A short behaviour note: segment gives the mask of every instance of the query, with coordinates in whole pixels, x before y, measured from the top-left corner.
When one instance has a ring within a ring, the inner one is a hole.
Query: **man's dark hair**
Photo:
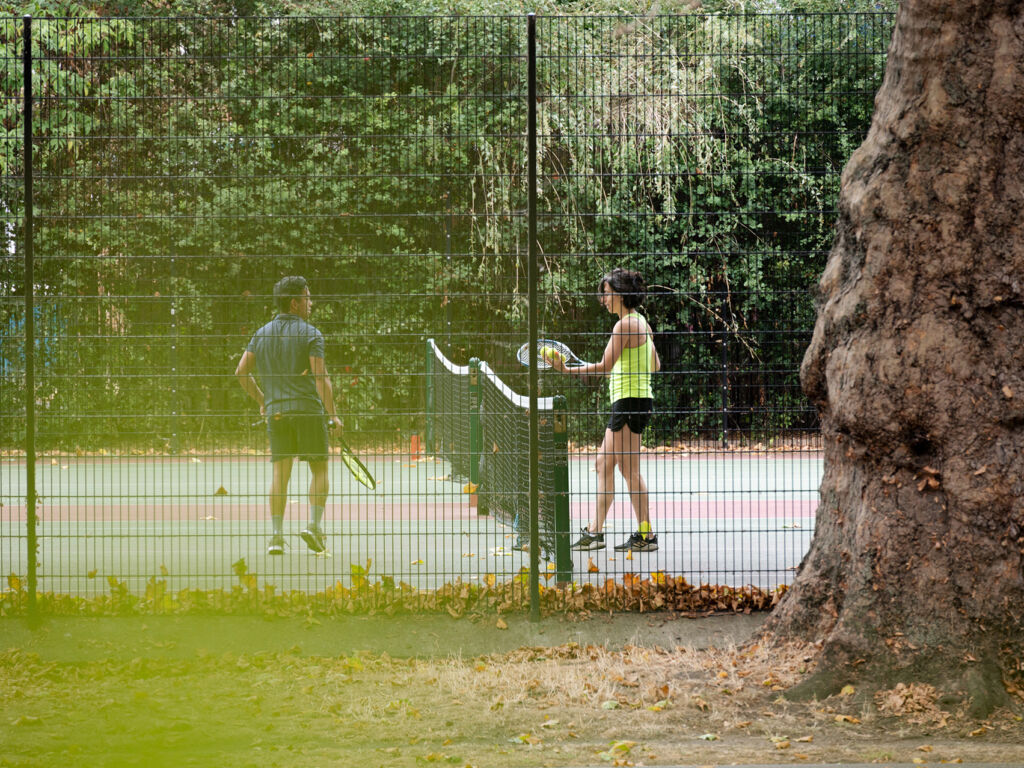
[[[603,292],[604,284],[608,285],[621,296],[624,306],[629,309],[633,309],[641,305],[646,295],[646,283],[640,272],[619,268],[615,268],[603,277],[599,287],[599,292]]]
[[[308,284],[305,278],[301,276],[286,276],[277,282],[273,288],[274,302],[277,309],[281,312],[289,312],[292,300],[303,296]]]

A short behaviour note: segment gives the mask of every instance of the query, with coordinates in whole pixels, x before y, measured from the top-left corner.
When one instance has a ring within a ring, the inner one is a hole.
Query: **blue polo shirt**
[[[317,392],[310,366],[310,357],[324,358],[325,345],[323,335],[315,327],[296,315],[283,312],[258,330],[249,342],[247,350],[254,355],[262,389],[264,393],[266,414],[270,416],[281,413],[324,413],[324,407]]]

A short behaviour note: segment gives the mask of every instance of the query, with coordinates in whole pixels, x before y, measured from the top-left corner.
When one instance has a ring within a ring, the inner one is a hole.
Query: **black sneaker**
[[[627,540],[613,547],[617,551],[649,552],[658,550],[658,544],[657,535],[653,534],[646,535],[639,532],[634,532]]]
[[[280,534],[274,534],[272,537],[267,549],[267,555],[284,555],[284,537]]]
[[[577,542],[572,545],[571,549],[577,551],[587,551],[604,549],[606,547],[604,533],[592,533],[585,527],[580,529],[580,537]]]
[[[299,534],[303,540],[311,551],[318,554],[326,551],[326,544],[325,537],[322,531],[313,526],[309,526]]]

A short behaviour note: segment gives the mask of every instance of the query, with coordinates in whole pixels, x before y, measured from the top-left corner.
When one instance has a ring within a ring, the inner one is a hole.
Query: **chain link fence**
[[[119,592],[144,598],[249,585],[332,596],[402,589],[415,602],[448,585],[485,589],[505,584],[657,584],[682,575],[689,583],[770,589],[789,581],[810,540],[822,467],[815,411],[799,391],[799,365],[814,324],[813,289],[831,244],[841,168],[866,134],[890,36],[892,16],[881,14],[536,18],[534,50],[526,17],[201,18],[0,19],[4,63],[0,155],[0,567],[13,591],[95,598]],[[307,523],[309,472],[298,462],[286,500],[284,556],[268,555],[272,466],[265,419],[239,386],[235,369],[253,334],[276,314],[271,287],[284,275],[305,276],[345,439],[377,480],[373,490],[355,482],[332,447],[324,527],[328,552],[313,554],[298,534]],[[635,458],[644,478],[656,551],[616,551],[637,526],[628,486],[619,472],[603,550],[571,550],[604,492],[596,469],[610,406],[606,377],[539,372],[537,397],[560,406],[539,461],[547,481],[530,472],[529,370],[516,359],[534,311],[539,336],[563,340],[584,360],[600,360],[615,321],[600,304],[601,277],[617,266],[642,272],[648,287],[643,305],[662,364],[653,378],[654,413]],[[473,358],[500,382],[501,403],[433,392],[437,370],[468,372]],[[539,498],[539,551],[530,552],[530,486]],[[530,120],[530,72],[535,73],[535,126]]]

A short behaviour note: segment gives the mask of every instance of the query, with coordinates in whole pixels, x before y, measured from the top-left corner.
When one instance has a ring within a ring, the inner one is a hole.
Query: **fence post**
[[[24,249],[25,309],[25,407],[26,429],[25,439],[27,496],[26,501],[26,513],[28,614],[30,619],[36,619],[37,565],[36,507],[37,503],[36,484],[35,428],[34,335],[33,210],[32,123],[32,82],[31,15],[23,16],[24,26],[23,113],[24,127],[24,187],[25,209],[24,227],[25,237]]]
[[[536,119],[536,13],[530,13],[527,17],[527,172],[528,194],[528,335],[531,348],[536,348],[538,332],[537,290],[538,274],[536,238],[537,234],[536,165],[537,146]],[[529,504],[530,528],[530,621],[540,621],[539,569],[539,451],[538,387],[539,383],[536,355],[531,355],[529,369]]]

